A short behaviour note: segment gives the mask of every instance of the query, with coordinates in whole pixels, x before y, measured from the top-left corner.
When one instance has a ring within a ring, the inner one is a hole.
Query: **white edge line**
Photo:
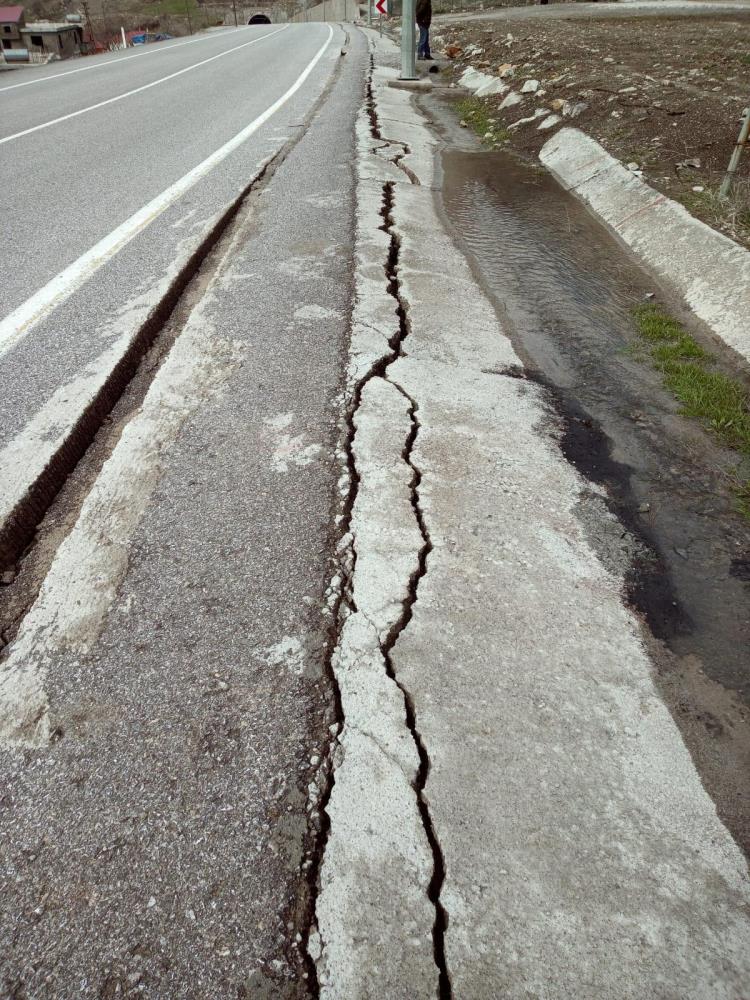
[[[4,144],[98,109],[120,101],[192,71],[223,57],[270,38],[286,29],[289,25],[285,25],[281,28],[233,47],[183,68],[156,80],[97,103],[39,124],[0,139],[0,145]]]
[[[27,334],[37,323],[68,298],[78,288],[180,197],[243,143],[281,108],[300,88],[322,57],[333,36],[333,28],[328,24],[328,38],[292,86],[263,113],[222,146],[97,243],[0,322],[0,354],[5,353]]]
[[[158,47],[144,46],[145,51],[138,51],[131,54],[66,71],[45,76],[0,88],[0,94],[13,90],[33,85],[54,81],[67,76],[102,68],[107,68],[120,65],[124,61],[134,58],[152,54],[159,54],[172,51],[184,46],[218,38],[244,30],[247,26],[232,28],[223,33],[218,33],[214,35],[205,35],[185,41],[181,41],[171,45],[160,47],[163,43],[150,43]]]

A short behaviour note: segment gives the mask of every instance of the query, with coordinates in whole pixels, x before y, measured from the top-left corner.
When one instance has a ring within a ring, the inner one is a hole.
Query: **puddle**
[[[723,819],[747,851],[750,840],[750,582],[738,568],[749,564],[750,524],[736,513],[729,475],[737,459],[694,422],[680,416],[676,401],[662,388],[658,374],[627,352],[636,337],[630,310],[653,291],[713,354],[719,353],[705,331],[681,310],[596,221],[543,171],[505,151],[486,152],[455,123],[445,103],[433,97],[420,102],[448,143],[442,154],[442,210],[458,244],[462,247],[530,374],[548,388],[567,424],[562,445],[568,459],[588,478],[606,487],[621,521],[644,544],[645,559],[636,547],[628,585],[629,597],[659,642],[651,642],[660,688]],[[728,354],[720,362],[729,369],[733,363]]]

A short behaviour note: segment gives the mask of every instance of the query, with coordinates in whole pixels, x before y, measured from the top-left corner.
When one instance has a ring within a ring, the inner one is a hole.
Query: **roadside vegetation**
[[[139,29],[151,31],[161,31],[177,35],[183,35],[222,23],[227,10],[231,13],[231,6],[202,3],[197,0],[116,0],[118,1],[91,5],[89,12],[90,21],[95,35],[99,40],[117,36],[122,26],[126,31]],[[68,13],[80,13],[80,4],[71,0],[32,0],[25,5],[27,19],[60,20]],[[237,7],[239,18],[242,24],[242,7]]]
[[[461,120],[461,124],[474,130],[485,144],[495,147],[509,140],[509,133],[503,126],[498,124],[498,120],[490,114],[492,109],[490,105],[475,97],[469,97],[458,102],[456,108]]]
[[[735,486],[739,506],[743,514],[750,518],[750,476],[747,471],[750,458],[750,394],[742,383],[716,370],[714,358],[672,317],[656,304],[644,304],[633,310],[641,345],[646,349],[651,361],[661,374],[666,388],[681,402],[681,414],[699,420],[704,427],[717,435],[725,445],[741,453],[744,472],[738,469]]]
[[[737,177],[734,182],[727,198],[723,199],[719,197],[719,184],[705,188],[701,191],[693,190],[676,195],[678,199],[692,214],[701,218],[709,224],[750,247],[750,177]]]
[[[143,12],[152,17],[171,15],[180,17],[185,16],[189,13],[192,17],[196,17],[203,12],[196,0],[155,0],[155,2],[143,4]]]

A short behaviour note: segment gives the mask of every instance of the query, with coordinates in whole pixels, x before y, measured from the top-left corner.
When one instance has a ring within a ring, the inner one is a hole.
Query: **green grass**
[[[633,310],[642,347],[645,347],[652,362],[662,375],[665,387],[681,402],[681,414],[699,420],[704,427],[717,435],[724,444],[750,457],[750,395],[742,383],[716,370],[712,356],[699,345],[676,320],[656,304],[645,304]],[[746,516],[750,517],[750,481],[739,478],[735,487],[739,507]]]
[[[466,122],[484,141],[491,145],[506,141],[509,137],[508,131],[497,123],[490,114],[490,108],[477,98],[466,98],[457,103],[457,110],[462,120]],[[491,132],[491,136],[486,135]]]

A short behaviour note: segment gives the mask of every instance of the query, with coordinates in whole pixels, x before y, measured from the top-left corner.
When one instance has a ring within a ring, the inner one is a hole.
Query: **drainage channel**
[[[0,577],[0,651],[14,640],[25,614],[35,600],[59,546],[75,524],[84,501],[103,466],[114,449],[126,424],[139,408],[161,366],[230,249],[239,232],[247,226],[254,213],[255,201],[300,137],[293,138],[268,161],[207,234],[156,309],[136,335],[126,356],[116,365],[91,406],[83,414],[43,476],[32,488],[22,508],[2,527]]]
[[[608,518],[597,489],[582,500],[579,513],[590,541],[605,562],[625,575],[625,599],[644,621],[643,635],[655,665],[655,679],[724,822],[744,849],[750,852],[750,594],[740,569],[750,556],[750,523],[739,513],[732,487],[736,457],[696,423],[683,416],[656,372],[632,351],[637,337],[632,308],[655,295],[718,360],[718,368],[738,377],[737,363],[690,314],[649,276],[580,205],[538,167],[504,151],[487,152],[460,127],[447,100],[433,97],[420,102],[447,142],[442,158],[442,210],[448,227],[465,252],[525,365],[527,377],[543,385],[560,424],[562,452],[584,477],[606,491],[606,507],[617,516],[620,525]]]

